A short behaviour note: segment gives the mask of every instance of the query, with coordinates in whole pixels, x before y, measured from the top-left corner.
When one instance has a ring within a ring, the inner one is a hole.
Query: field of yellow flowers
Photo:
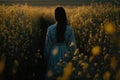
[[[72,27],[73,28],[76,40],[77,48],[75,52],[73,53],[68,52],[68,53],[64,55],[65,59],[61,59],[59,63],[51,70],[48,73],[48,77],[52,80],[57,78],[57,80],[119,80],[120,78],[120,44],[120,6],[113,5],[108,3],[109,4],[94,4],[83,6],[76,6],[78,7],[65,6],[65,9],[67,13],[69,23]],[[15,77],[21,76],[21,80],[27,79],[28,80],[37,80],[44,74],[40,71],[45,66],[41,66],[43,63],[42,59],[43,60],[44,58],[42,53],[43,51],[44,46],[40,45],[44,45],[44,41],[41,40],[46,37],[45,36],[45,35],[47,27],[52,24],[55,23],[54,16],[54,10],[56,6],[50,7],[38,7],[34,6],[22,5],[16,4],[18,5],[13,5],[9,6],[5,5],[0,5],[0,78],[11,78],[11,80],[15,79],[19,80]],[[31,68],[36,68],[32,70],[31,69]],[[73,44],[71,47],[74,46]]]

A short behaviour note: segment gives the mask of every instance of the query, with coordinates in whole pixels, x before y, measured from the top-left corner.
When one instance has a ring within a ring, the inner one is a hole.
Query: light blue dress
[[[73,32],[72,28],[68,25],[67,24],[66,30],[64,36],[65,36],[65,40],[64,43],[56,43],[56,24],[49,26],[47,30],[46,38],[45,45],[45,50],[44,54],[45,56],[48,61],[47,69],[49,70],[55,66],[61,58],[62,59],[63,59],[65,54],[69,51],[71,51],[73,53],[76,48],[75,41],[74,33]],[[74,49],[70,49],[70,44],[73,43],[74,43],[74,46],[72,48]]]

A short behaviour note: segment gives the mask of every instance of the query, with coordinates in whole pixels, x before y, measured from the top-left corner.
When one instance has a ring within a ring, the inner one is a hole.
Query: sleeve
[[[75,38],[74,33],[72,29],[70,29],[68,37],[68,39],[67,43],[68,41],[67,45],[71,53],[72,52],[73,53],[77,47],[76,46]]]
[[[48,28],[47,31],[45,42],[44,55],[47,60],[49,57],[52,44],[51,38],[50,35],[51,37],[50,30]]]

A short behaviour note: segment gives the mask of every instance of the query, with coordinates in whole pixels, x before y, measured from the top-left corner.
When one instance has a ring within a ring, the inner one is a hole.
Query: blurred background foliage
[[[98,3],[84,6],[71,7],[69,6],[64,6],[67,13],[69,23],[73,29],[75,34],[76,42],[78,49],[76,49],[75,53],[69,53],[69,52],[65,54],[65,59],[60,61],[59,65],[57,65],[50,71],[49,72],[49,77],[52,78],[56,78],[59,80],[64,80],[68,79],[73,80],[73,79],[90,80],[96,79],[101,80],[101,79],[106,80],[119,80],[120,72],[120,64],[119,66],[120,60],[120,8],[119,6],[110,4],[96,4]],[[18,4],[16,5],[9,6],[5,5],[1,5],[0,8],[0,63],[0,78],[2,78],[6,80],[10,80],[17,79],[19,76],[19,79],[37,80],[41,78],[45,72],[43,68],[45,68],[44,61],[43,51],[44,47],[44,40],[46,32],[48,26],[54,23],[55,23],[54,16],[54,10],[56,6],[50,7],[34,7],[26,5],[20,5]],[[73,69],[73,71],[68,71],[68,69]],[[61,71],[63,72],[59,72],[59,70]]]

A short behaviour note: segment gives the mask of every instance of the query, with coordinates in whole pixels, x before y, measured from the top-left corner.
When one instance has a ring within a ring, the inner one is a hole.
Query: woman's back
[[[63,59],[64,55],[70,50],[70,45],[71,43],[75,43],[75,40],[72,29],[70,26],[66,26],[65,34],[64,35],[65,39],[63,43],[57,43],[56,36],[56,27],[57,27],[55,23],[54,25],[52,25],[49,27],[48,28],[46,37],[45,54],[46,58],[49,59],[48,64],[49,68],[47,69],[49,69],[55,65],[56,65],[59,60],[62,59]],[[75,45],[73,48],[73,51],[76,47]]]
[[[55,10],[55,17],[57,24],[52,25],[49,27],[48,27],[46,36],[45,47],[45,53],[44,51],[45,56],[48,61],[47,70],[49,70],[54,67],[56,66],[60,59],[63,59],[65,54],[66,54],[69,50],[72,54],[75,49],[76,47],[77,46],[73,46],[71,50],[70,45],[71,43],[75,43],[75,40],[73,32],[71,27],[67,25],[69,24],[68,23],[66,13],[64,9],[65,8],[59,7],[58,6]],[[48,80],[50,79],[45,79]]]
[[[47,32],[48,30],[52,41],[52,44],[57,44],[56,35],[56,26],[57,28],[56,24],[49,26]],[[72,28],[71,27],[67,25],[66,28],[64,36],[65,38],[64,42],[67,46],[69,43],[68,42],[70,41],[67,39],[71,38],[69,37],[72,36]]]

